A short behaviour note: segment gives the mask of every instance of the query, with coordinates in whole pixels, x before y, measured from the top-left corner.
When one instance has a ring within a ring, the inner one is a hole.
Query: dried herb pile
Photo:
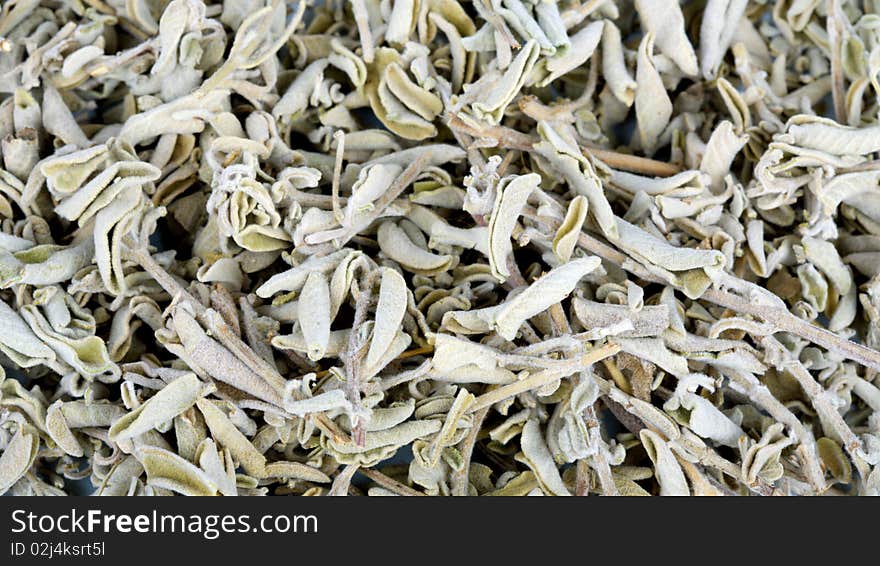
[[[0,493],[62,495],[84,478],[102,495],[714,495],[880,494],[880,109],[880,1],[844,0],[782,2],[642,0],[365,0],[316,2],[265,0],[10,0],[0,8],[0,322]]]

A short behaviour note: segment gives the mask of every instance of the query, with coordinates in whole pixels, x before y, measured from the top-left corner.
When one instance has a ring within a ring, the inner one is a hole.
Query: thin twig
[[[764,496],[769,496],[774,495],[776,491],[774,487],[763,480],[759,477],[753,484],[749,484],[743,480],[743,476],[741,467],[734,463],[724,458],[704,444],[697,444],[687,437],[681,437],[675,441],[690,454],[696,457],[698,464],[715,469],[732,478],[743,483],[749,489],[755,493]]]
[[[209,317],[207,308],[198,301],[158,264],[145,248],[140,245],[130,236],[126,236],[123,241],[127,247],[129,256],[139,264],[170,296],[183,298],[194,310],[197,318],[203,324],[214,327],[216,338],[237,357],[247,364],[256,373],[264,379],[283,399],[286,383],[275,368],[257,354],[246,344],[218,317]],[[348,441],[348,436],[324,415],[315,413],[311,416],[316,426],[330,437],[339,442]]]
[[[830,331],[803,320],[786,310],[752,303],[731,293],[715,289],[707,289],[701,298],[740,313],[755,316],[773,324],[778,330],[791,333],[801,337],[828,350],[868,367],[880,370],[880,352],[841,337]]]
[[[472,413],[506,399],[534,389],[537,389],[571,373],[573,365],[566,364],[558,368],[549,369],[537,372],[519,381],[502,386],[478,396],[468,411]],[[581,356],[577,362],[577,367],[584,368],[605,358],[620,352],[620,346],[614,342],[609,342]]]
[[[842,40],[843,30],[842,21],[843,17],[839,0],[825,0],[826,14],[826,29],[829,43],[832,85],[832,94],[835,118],[838,123],[846,123],[846,96],[845,79],[842,61]]]
[[[404,169],[402,173],[394,180],[386,191],[374,204],[374,208],[369,214],[359,225],[368,225],[381,217],[387,207],[399,197],[415,180],[422,171],[430,157],[430,151],[426,151]],[[322,251],[329,252],[342,247],[356,235],[357,231],[353,228],[348,228],[335,238],[333,242],[319,243],[299,246],[297,250],[306,255]]]
[[[633,394],[632,389],[628,381],[616,363],[610,359],[606,359],[602,361],[602,363],[608,373],[619,388],[628,394]]]
[[[355,473],[359,471],[360,466],[356,464],[350,464],[343,467],[337,474],[332,483],[328,496],[345,496],[348,494],[352,479]]]
[[[729,309],[735,312],[755,316],[774,324],[779,331],[789,332],[872,369],[880,371],[880,352],[849,340],[804,320],[784,309],[753,303],[726,291],[711,288],[706,290],[700,298]],[[578,246],[626,270],[647,282],[669,284],[623,253],[582,231],[578,238]],[[542,217],[533,219],[544,223],[554,230],[561,224],[558,220]],[[528,211],[524,211],[524,215],[529,216]]]
[[[836,173],[839,174],[873,171],[880,170],[880,160],[871,160],[860,164],[849,167],[844,167],[836,169]]]
[[[618,493],[604,447],[604,442],[601,437],[601,423],[597,416],[595,403],[584,410],[584,415],[589,437],[590,444],[596,447],[596,453],[592,455],[591,459],[592,467],[596,470],[601,488],[604,496],[617,496]]]
[[[368,468],[362,468],[357,471],[363,475],[372,480],[381,486],[399,495],[406,496],[428,496],[424,493],[416,490],[376,470]]]
[[[663,435],[663,431],[658,430],[639,416],[631,411],[627,404],[637,399],[618,389],[613,383],[598,376],[593,376],[596,381],[603,396],[603,400],[623,425],[634,434],[638,435],[639,431],[646,428]],[[703,444],[697,444],[685,436],[680,436],[674,441],[690,454],[696,456],[699,464],[716,469],[738,481],[742,481],[742,471],[740,467],[722,457],[709,447]],[[774,493],[774,488],[759,477],[754,484],[746,485],[749,489],[760,495],[770,495]],[[611,398],[612,394],[623,402],[619,403]]]
[[[521,153],[517,150],[510,150],[506,152],[504,157],[502,161],[499,165],[497,171],[498,177],[504,176],[506,171],[513,161]]]
[[[614,168],[647,175],[666,177],[679,173],[683,170],[677,165],[637,156],[591,147],[580,147],[582,152],[599,160]],[[451,114],[448,120],[449,128],[462,131],[476,138],[486,138],[495,140],[499,147],[524,151],[533,151],[533,147],[539,140],[528,135],[500,125],[481,125],[479,129],[475,128],[456,116]]]
[[[337,222],[341,224],[343,220],[343,214],[339,202],[342,167],[345,145],[345,134],[343,130],[338,130],[334,134],[333,139],[337,141],[336,153],[333,172],[333,176],[331,188],[332,208],[334,216]]]
[[[462,459],[462,464],[460,468],[452,473],[451,482],[451,490],[453,496],[465,496],[469,495],[469,488],[470,484],[469,479],[470,463],[472,456],[474,447],[482,427],[482,424],[488,413],[489,406],[474,412],[471,428],[466,436],[459,444],[458,450]]]
[[[643,157],[590,147],[582,147],[581,149],[585,154],[589,154],[613,168],[638,173],[660,177],[667,177],[682,172],[682,168],[674,164],[659,161]]]
[[[340,357],[344,364],[345,374],[344,390],[349,401],[353,407],[352,411],[355,416],[352,436],[357,446],[364,446],[366,436],[365,425],[360,415],[363,411],[361,395],[361,374],[360,369],[363,350],[359,332],[353,330],[349,335],[349,339],[346,351]],[[353,293],[356,297],[355,311],[352,329],[358,329],[366,322],[368,309],[371,302],[373,277],[368,276],[364,282],[364,288],[357,294],[358,286],[356,281],[352,282]]]
[[[866,477],[871,468],[862,457],[863,447],[861,440],[856,436],[844,420],[831,398],[831,394],[820,384],[814,378],[799,360],[789,353],[780,342],[771,336],[765,336],[760,340],[772,347],[772,352],[778,352],[786,357],[781,361],[779,369],[789,372],[799,384],[815,409],[819,417],[826,434],[841,442],[861,475]]]
[[[394,361],[406,359],[417,356],[434,353],[434,348],[430,346],[423,347],[406,351],[400,354]]]
[[[779,330],[794,334],[872,369],[880,371],[880,352],[846,339],[830,331],[803,320],[786,310],[752,303],[728,292],[716,289],[707,289],[700,298],[739,313],[756,316],[774,324]],[[582,232],[577,243],[585,249],[615,264],[649,282],[666,283],[633,261],[627,261],[627,256],[611,247]]]
[[[580,23],[609,0],[587,0],[586,2],[562,12],[561,16],[566,29],[570,29]]]
[[[519,49],[521,46],[512,33],[507,25],[506,21],[496,12],[490,2],[486,0],[477,0],[475,6],[479,12],[486,20],[501,36],[508,45],[514,49]]]
[[[207,328],[211,328],[214,332],[215,337],[235,355],[249,366],[255,373],[261,377],[283,398],[286,382],[280,375],[276,369],[258,355],[236,335],[235,331],[219,316],[211,316],[207,307],[197,300],[159,265],[147,250],[138,245],[131,238],[126,238],[130,257],[134,260],[162,286],[165,291],[173,297],[178,297],[192,306],[196,319]]]
[[[772,394],[768,387],[761,382],[752,374],[731,370],[725,372],[739,387],[748,396],[751,401],[764,410],[778,422],[787,427],[796,438],[797,442],[803,447],[804,460],[804,471],[809,482],[818,493],[823,492],[826,487],[824,477],[819,460],[818,453],[814,436],[792,412]]]
[[[579,459],[576,464],[575,496],[585,496],[589,495],[590,479],[590,467],[587,459]]]

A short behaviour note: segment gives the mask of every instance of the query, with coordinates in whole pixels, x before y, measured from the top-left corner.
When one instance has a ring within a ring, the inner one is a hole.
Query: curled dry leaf
[[[39,438],[35,430],[28,426],[20,426],[12,438],[8,441],[0,458],[0,494],[6,493],[12,486],[28,472],[37,457],[40,443]]]

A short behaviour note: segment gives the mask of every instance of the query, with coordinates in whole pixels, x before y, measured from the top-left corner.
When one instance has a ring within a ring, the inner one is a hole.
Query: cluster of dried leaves
[[[0,493],[65,494],[72,480],[88,478],[98,494],[294,495],[879,494],[880,485],[880,189],[878,103],[880,88],[880,19],[877,0],[780,2],[644,0],[366,0],[288,3],[277,0],[10,0],[0,11],[0,349],[10,375],[0,380]]]

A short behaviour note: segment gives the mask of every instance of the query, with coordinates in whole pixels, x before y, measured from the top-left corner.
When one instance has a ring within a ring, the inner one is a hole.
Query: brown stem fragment
[[[472,457],[474,447],[481,430],[482,424],[488,414],[489,406],[474,412],[471,428],[467,435],[460,443],[458,449],[461,455],[463,463],[460,469],[453,472],[451,479],[451,488],[453,496],[465,496],[469,495],[470,462]]]
[[[386,475],[379,471],[368,468],[360,468],[358,472],[375,482],[379,485],[399,495],[406,496],[426,496],[426,494],[416,490]]]
[[[586,155],[591,156],[614,168],[651,176],[664,177],[674,175],[682,171],[679,166],[643,157],[602,149],[590,147],[582,147],[581,151]],[[450,128],[464,132],[476,138],[487,138],[495,140],[499,147],[529,152],[538,140],[531,136],[500,125],[483,125],[478,129],[468,124],[453,114],[449,116],[448,121]]]

